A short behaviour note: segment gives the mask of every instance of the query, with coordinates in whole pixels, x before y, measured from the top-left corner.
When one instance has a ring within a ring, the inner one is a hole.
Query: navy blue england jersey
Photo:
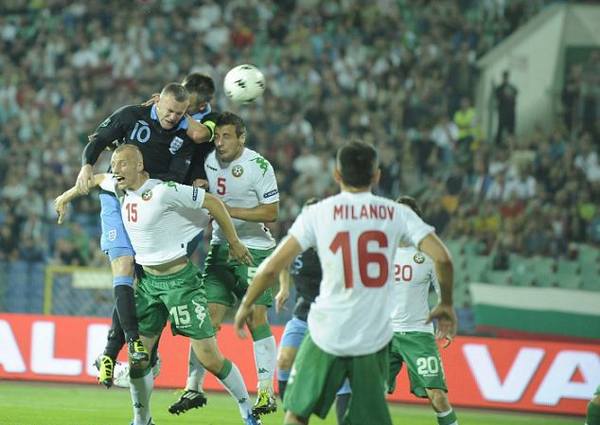
[[[319,294],[321,278],[322,274],[320,262],[317,254],[314,249],[309,249],[294,259],[290,273],[294,280],[298,296],[294,309],[293,314],[300,319],[306,321],[311,304]]]
[[[193,157],[201,145],[196,145],[186,132],[188,126],[187,118],[183,118],[176,127],[167,131],[161,127],[156,112],[156,106],[129,105],[119,109],[101,123],[93,134],[89,136],[90,143],[84,152],[84,163],[94,164],[102,151],[108,147],[113,148],[124,143],[136,145],[141,151],[144,161],[145,170],[149,173],[151,178],[159,179],[165,181],[171,180],[181,183],[188,183],[198,176],[191,172]],[[203,170],[201,165],[196,169]]]

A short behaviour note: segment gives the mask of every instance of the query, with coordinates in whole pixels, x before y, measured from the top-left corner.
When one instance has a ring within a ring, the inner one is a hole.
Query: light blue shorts
[[[102,232],[100,245],[102,250],[109,256],[110,262],[116,258],[124,256],[135,256],[135,252],[132,246],[126,231],[122,220],[119,202],[115,195],[105,192],[101,192],[99,196],[101,207],[101,211],[100,215]]]

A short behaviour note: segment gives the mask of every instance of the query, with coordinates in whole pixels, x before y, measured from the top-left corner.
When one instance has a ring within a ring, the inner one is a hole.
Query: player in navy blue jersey
[[[190,95],[185,87],[177,83],[170,83],[164,87],[156,104],[150,105],[131,105],[120,108],[102,122],[90,137],[82,156],[82,167],[75,184],[82,193],[87,193],[91,182],[92,168],[102,151],[125,143],[136,145],[142,153],[146,170],[152,178],[188,183],[204,176],[203,164],[195,164],[194,157],[202,157],[201,152],[208,152],[213,133],[214,125],[211,120],[201,124],[194,121],[186,115],[190,102]],[[121,324],[127,344],[130,360],[135,363],[149,359],[149,355],[139,338],[133,298],[134,264],[134,252],[122,222],[116,197],[108,193],[100,193],[102,230],[101,249],[108,254],[111,264],[115,301],[115,312],[112,317]],[[109,334],[109,342],[104,354],[99,360],[99,381],[107,386],[112,385],[115,358],[123,343],[121,331],[114,325]]]

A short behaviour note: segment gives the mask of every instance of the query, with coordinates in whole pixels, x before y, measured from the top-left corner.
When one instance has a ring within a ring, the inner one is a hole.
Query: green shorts
[[[140,334],[147,336],[160,335],[168,319],[170,320],[172,333],[181,335],[195,339],[204,339],[214,336],[215,332],[208,313],[206,296],[198,268],[189,262],[184,269],[172,274],[160,276],[150,274],[146,271],[139,281],[136,291],[135,300]]]
[[[596,390],[594,394],[594,396],[600,396],[600,385],[599,385]]]
[[[433,389],[441,389],[447,392],[447,387],[445,382],[443,366],[440,358],[438,349],[433,335],[426,332],[396,332],[390,345],[390,379],[388,391],[391,394],[395,388],[396,377],[405,361],[407,365],[409,380],[410,380],[411,392],[418,397],[427,398],[426,388]]]
[[[375,353],[361,356],[345,357],[340,357],[324,352],[313,341],[309,333],[307,333],[300,347],[290,374],[284,398],[284,408],[303,418],[308,418],[312,414],[325,418],[339,390],[345,379],[349,377],[352,395],[345,423],[349,424],[372,425],[392,425],[391,419],[385,397],[385,391],[387,387],[388,361],[388,346]]]
[[[229,259],[229,253],[228,246],[224,245],[212,245],[209,253],[206,259],[204,272],[202,277],[206,288],[207,299],[209,303],[221,304],[231,307],[245,295],[247,289],[255,274],[258,267],[262,261],[272,253],[274,249],[261,250],[255,249],[249,249],[254,261],[254,266],[248,266]],[[272,289],[270,287],[259,297],[255,304],[270,307],[273,303]]]

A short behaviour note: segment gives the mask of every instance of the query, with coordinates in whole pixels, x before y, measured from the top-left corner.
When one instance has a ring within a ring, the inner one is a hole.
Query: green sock
[[[223,367],[222,368],[216,375],[220,380],[222,380],[226,378],[229,374],[232,369],[232,363],[228,359],[224,359]]]
[[[271,328],[270,327],[268,323],[259,326],[253,330],[251,330],[251,333],[253,341],[256,341],[264,339],[269,337],[272,336]]]
[[[455,413],[452,409],[447,412],[438,413],[437,416],[437,421],[439,425],[458,425],[458,423],[457,418]],[[439,416],[442,415],[444,416]]]
[[[586,424],[589,425],[600,425],[600,405],[591,402],[589,403],[588,403],[586,420]]]

